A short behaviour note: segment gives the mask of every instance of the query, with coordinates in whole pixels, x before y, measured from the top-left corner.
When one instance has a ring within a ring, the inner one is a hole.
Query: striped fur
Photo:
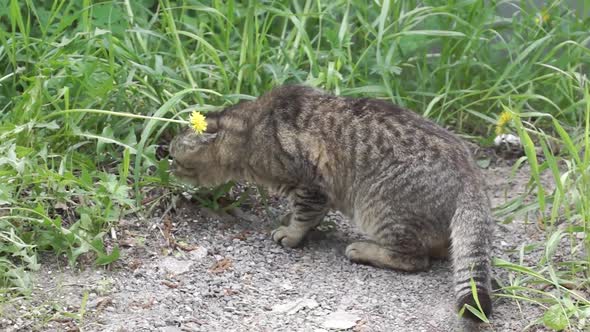
[[[292,212],[286,216],[289,224],[272,231],[273,240],[288,248],[298,246],[309,230],[318,224],[330,209],[338,210],[349,217],[371,240],[351,243],[346,249],[346,255],[351,261],[400,270],[413,271],[427,269],[432,258],[452,257],[458,308],[466,304],[476,305],[471,294],[470,279],[475,281],[479,300],[486,314],[490,314],[492,307],[490,297],[490,253],[492,226],[489,202],[485,194],[483,181],[464,143],[445,129],[409,111],[380,100],[337,97],[309,87],[293,85],[278,88],[252,101],[243,102],[208,117],[208,132],[198,136],[188,129],[171,143],[174,173],[180,178],[198,185],[215,185],[231,179],[244,179],[268,186],[289,198]]]

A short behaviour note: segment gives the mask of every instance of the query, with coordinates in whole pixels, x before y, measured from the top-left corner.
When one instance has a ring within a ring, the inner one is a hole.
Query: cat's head
[[[206,118],[207,123],[207,127],[204,133],[198,133],[189,127],[175,137],[170,144],[170,155],[172,159],[171,170],[174,175],[183,182],[195,185],[204,186],[214,186],[219,185],[228,180],[229,175],[224,164],[225,159],[223,155],[224,151],[223,146],[220,141],[220,132],[219,119],[216,115]]]

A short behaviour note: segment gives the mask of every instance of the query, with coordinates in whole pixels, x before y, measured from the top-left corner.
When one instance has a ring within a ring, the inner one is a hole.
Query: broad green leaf
[[[119,246],[115,246],[110,254],[106,255],[104,254],[100,254],[98,258],[96,259],[95,264],[100,265],[106,265],[111,263],[119,259],[120,255],[120,251],[118,247]]]

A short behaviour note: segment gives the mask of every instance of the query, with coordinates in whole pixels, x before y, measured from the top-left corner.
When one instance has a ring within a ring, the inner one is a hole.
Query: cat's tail
[[[460,311],[466,304],[478,309],[480,308],[487,317],[491,314],[492,304],[490,296],[491,290],[490,262],[492,229],[493,224],[488,199],[483,193],[467,193],[460,196],[457,204],[457,208],[451,222],[451,231],[452,249],[451,254],[453,263],[455,292],[457,301],[457,307]],[[480,320],[465,307],[463,316],[475,320]],[[475,285],[475,291],[477,302],[474,296],[473,285]]]

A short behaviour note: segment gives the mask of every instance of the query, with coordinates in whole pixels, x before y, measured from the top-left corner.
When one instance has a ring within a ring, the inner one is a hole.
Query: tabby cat
[[[219,112],[207,114],[207,131],[198,135],[190,128],[171,141],[170,152],[173,159],[172,171],[180,179],[196,185],[219,185],[226,181],[243,179],[264,185],[288,197],[292,211],[287,216],[289,223],[274,230],[271,235],[273,240],[286,247],[296,247],[308,231],[318,224],[330,209],[338,210],[351,219],[371,240],[350,243],[344,252],[351,261],[405,271],[417,271],[427,269],[432,258],[444,258],[450,254],[453,264],[457,308],[469,304],[477,308],[470,281],[474,281],[479,302],[486,315],[491,314],[490,283],[490,254],[492,227],[489,199],[484,192],[484,184],[465,144],[450,132],[410,111],[377,99],[333,96],[317,89],[298,85],[278,87],[253,101],[245,101]],[[469,311],[465,310],[465,316],[476,319]]]

